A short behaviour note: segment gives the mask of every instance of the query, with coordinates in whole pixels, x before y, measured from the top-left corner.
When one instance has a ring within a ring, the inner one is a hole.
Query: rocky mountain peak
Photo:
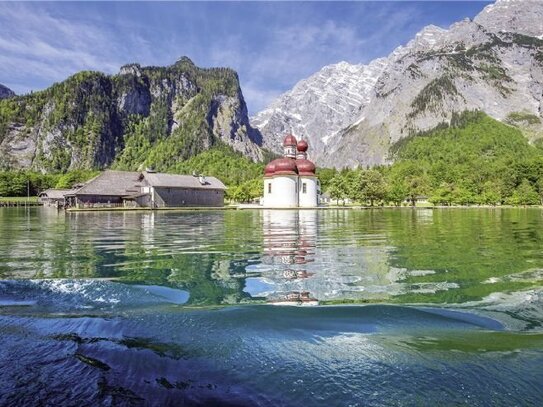
[[[5,86],[1,84],[0,85],[0,99],[10,98],[11,97],[15,96],[15,94],[12,90]]]
[[[192,60],[189,57],[185,56],[181,56],[180,59],[179,57],[175,63],[175,65],[182,65],[184,64],[192,66],[196,66]]]
[[[507,121],[511,117],[529,117],[531,122],[530,137],[543,137],[543,1],[527,0],[500,0],[484,8],[474,20],[466,18],[446,28],[431,25],[424,28],[408,43],[397,48],[387,57],[375,60],[365,66],[343,62],[324,67],[317,73],[301,81],[253,118],[253,123],[263,134],[264,145],[278,152],[280,137],[287,130],[297,135],[305,135],[312,146],[314,157],[318,164],[327,166],[346,165],[352,166],[381,164],[386,162],[390,146],[403,138],[432,128],[450,120],[453,114],[468,110],[481,110],[496,119]]]
[[[431,48],[440,42],[441,38],[447,34],[447,30],[442,28],[435,25],[430,25],[423,28],[420,32],[416,34],[415,39],[408,43],[407,47],[409,48],[410,46],[415,47],[427,47]]]
[[[496,2],[485,7],[482,12],[477,15],[474,21],[484,27],[489,31],[494,32],[512,32],[534,37],[543,38],[543,2],[539,0],[497,0]]]
[[[130,75],[141,76],[141,65],[137,63],[130,63],[132,64],[127,64],[122,66],[120,69],[119,74],[122,75]]]
[[[310,77],[297,83],[292,90],[282,95],[265,110],[251,118],[251,123],[268,136],[263,139],[264,146],[273,151],[279,152],[281,148],[281,141],[285,132],[289,132],[298,137],[304,136],[311,145],[313,154],[312,159],[318,160],[327,143],[333,138],[335,133],[353,122],[359,116],[360,110],[370,101],[370,94],[377,79],[385,67],[386,59],[378,59],[367,65],[359,64],[351,64],[345,61],[324,67],[319,71]]]

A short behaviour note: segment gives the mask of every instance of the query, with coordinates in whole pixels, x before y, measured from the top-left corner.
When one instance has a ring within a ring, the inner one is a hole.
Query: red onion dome
[[[275,163],[275,168],[274,175],[282,174],[285,175],[294,175],[298,174],[298,170],[297,168],[296,161],[293,159],[285,158],[281,158],[281,159],[274,160],[273,163]]]
[[[264,176],[271,176],[274,174],[275,170],[275,161],[272,161],[266,165],[264,172]]]
[[[284,147],[291,146],[295,146],[297,145],[297,141],[295,137],[293,135],[289,134],[284,138],[283,145]]]
[[[297,151],[302,152],[306,152],[308,149],[308,143],[304,140],[300,140],[297,144]]]
[[[313,176],[315,175],[316,167],[314,163],[306,159],[298,159],[294,161],[296,161],[296,165],[298,169],[299,173],[299,175],[304,175]]]

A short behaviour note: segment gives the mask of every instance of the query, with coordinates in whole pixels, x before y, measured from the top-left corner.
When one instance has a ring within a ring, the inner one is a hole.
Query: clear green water
[[[356,210],[62,213],[50,209],[0,209],[0,404],[29,405],[38,397],[57,404],[104,405],[197,405],[298,405],[303,402],[312,405],[539,405],[543,404],[543,210],[535,209]],[[313,307],[277,307],[270,304],[317,304]]]
[[[186,289],[191,293],[188,303],[192,305],[217,305],[281,299],[285,293],[303,291],[322,302],[464,303],[483,300],[496,293],[508,293],[540,287],[543,282],[543,211],[536,209],[365,210],[287,211],[262,211],[82,213],[65,214],[47,210],[0,210],[0,279],[109,278],[128,283],[149,284]]]

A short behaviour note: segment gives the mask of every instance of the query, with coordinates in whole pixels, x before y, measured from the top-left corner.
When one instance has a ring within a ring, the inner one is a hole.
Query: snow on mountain
[[[281,148],[281,142],[285,132],[290,132],[298,137],[304,137],[312,144],[312,151],[323,151],[333,134],[350,124],[359,116],[361,109],[369,103],[372,91],[378,78],[385,68],[386,59],[378,59],[367,65],[355,65],[343,62],[325,67],[310,77],[297,83],[292,90],[282,95],[265,110],[259,113],[251,119],[252,125],[260,129],[265,136],[264,147],[279,152]],[[317,159],[318,155],[314,154],[313,159]]]
[[[282,95],[267,108],[252,118],[252,124],[260,130],[266,147],[278,152],[282,135],[289,131],[298,136],[305,136],[312,145],[313,157],[319,165],[340,166],[374,165],[387,162],[389,147],[402,138],[448,121],[454,112],[478,109],[500,120],[506,120],[513,111],[536,116],[543,122],[543,2],[528,0],[500,0],[484,8],[474,20],[465,19],[445,29],[432,25],[424,28],[408,43],[395,49],[388,57],[378,59],[367,65],[354,65],[343,62],[325,67],[315,74],[299,83],[290,91]],[[543,126],[535,126],[530,133],[543,135]]]

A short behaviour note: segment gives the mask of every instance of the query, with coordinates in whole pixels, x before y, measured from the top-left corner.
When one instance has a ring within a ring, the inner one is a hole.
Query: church
[[[297,141],[295,137],[289,134],[283,140],[284,156],[271,162],[265,167],[264,176],[264,193],[263,206],[267,208],[310,208],[318,206],[318,197],[320,193],[320,185],[315,172],[316,168],[315,164],[307,159],[308,143],[304,140]]]

